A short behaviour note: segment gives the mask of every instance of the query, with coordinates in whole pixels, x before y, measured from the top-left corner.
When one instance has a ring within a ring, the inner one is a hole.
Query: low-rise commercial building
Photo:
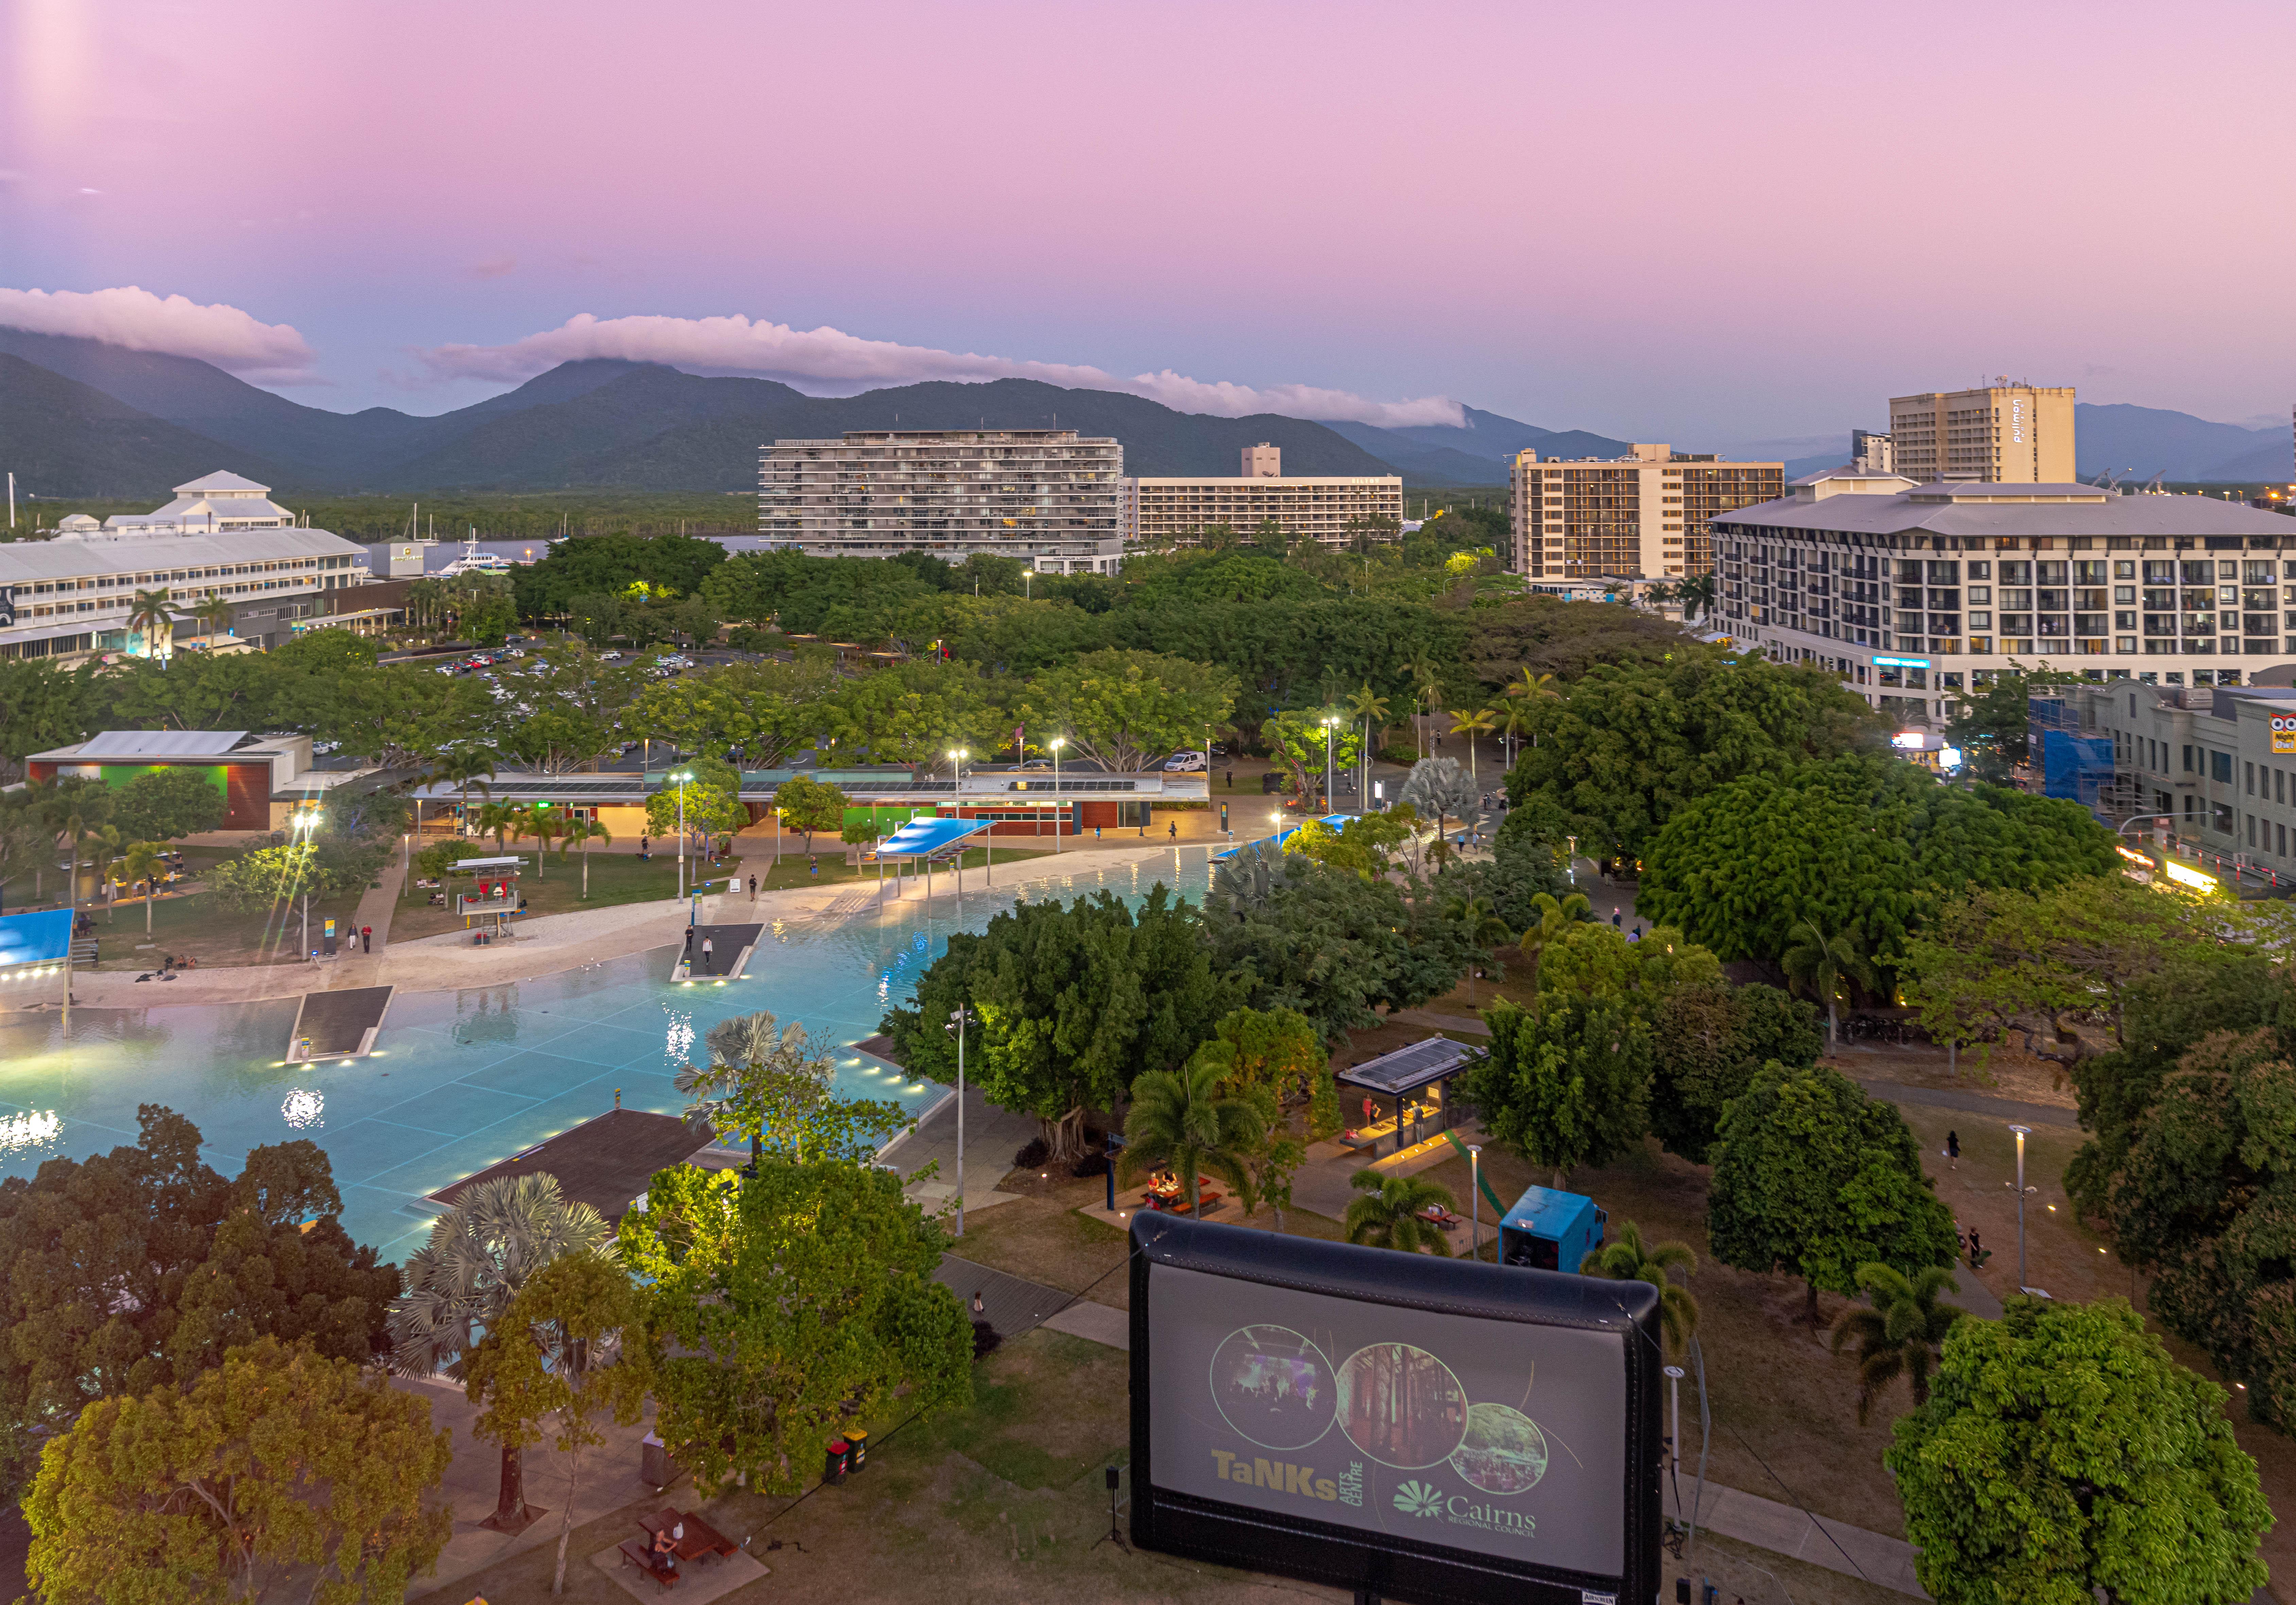
[[[32,781],[73,778],[97,781],[115,789],[154,770],[184,768],[200,774],[226,802],[222,829],[259,831],[273,828],[272,797],[311,768],[312,738],[294,733],[259,735],[242,731],[106,731],[71,746],[29,755],[26,772]]]
[[[925,551],[955,563],[980,552],[1030,561],[1039,555],[1087,553],[1096,542],[1118,536],[1122,447],[1113,438],[1085,438],[1074,430],[849,430],[838,439],[783,439],[761,449],[759,471],[759,534],[770,544],[823,556],[890,557],[907,551]]]
[[[2017,661],[2170,686],[2231,684],[2296,651],[2296,524],[2284,516],[2203,496],[2126,495],[2080,484],[1915,483],[1902,475],[1837,469],[1797,481],[1792,496],[1736,511],[1716,520],[1720,621],[1736,643],[1784,660],[1817,662],[1885,711],[1906,720],[1939,718],[1960,693]]]
[[[1340,547],[1359,539],[1395,539],[1400,533],[1404,507],[1400,476],[1283,476],[1278,447],[1264,443],[1242,449],[1239,476],[1165,476],[1125,479],[1119,527],[1127,545],[1185,545],[1198,544],[1206,529],[1218,528],[1246,536],[1272,522],[1290,539]]]
[[[1664,444],[1636,444],[1620,459],[1552,460],[1528,450],[1519,454],[1511,471],[1514,569],[1529,577],[1578,579],[1611,576],[1666,580],[1701,576],[1713,571],[1711,521],[1724,513],[1784,494],[1784,463],[1726,462],[1711,454],[1679,454]]]
[[[363,584],[370,577],[366,548],[326,531],[298,527],[292,513],[265,499],[266,487],[220,473],[177,487],[177,499],[150,515],[118,515],[101,525],[84,516],[67,517],[51,539],[0,544],[0,659],[51,658],[70,662],[106,651],[152,651],[228,640],[269,648],[289,640],[295,622],[324,612],[327,593]],[[127,626],[138,591],[166,593],[177,621],[152,642]],[[186,615],[212,596],[229,612],[209,623]]]

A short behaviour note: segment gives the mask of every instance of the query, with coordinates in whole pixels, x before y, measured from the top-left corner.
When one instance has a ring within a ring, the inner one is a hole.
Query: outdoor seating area
[[[696,1514],[666,1507],[657,1512],[637,1518],[644,1539],[624,1539],[618,1546],[625,1561],[648,1572],[664,1592],[681,1581],[680,1565],[716,1559],[721,1561],[737,1553],[740,1548]]]
[[[1335,1073],[1343,1108],[1357,1123],[1341,1133],[1339,1141],[1372,1159],[1401,1151],[1462,1123],[1463,1115],[1449,1093],[1449,1081],[1479,1058],[1478,1050],[1438,1035]]]
[[[1184,1185],[1177,1175],[1165,1170],[1153,1175],[1141,1199],[1142,1208],[1185,1215],[1192,1211]],[[1223,1202],[1226,1195],[1213,1185],[1212,1178],[1199,1176],[1198,1181],[1198,1202],[1195,1211],[1199,1216],[1210,1214]]]

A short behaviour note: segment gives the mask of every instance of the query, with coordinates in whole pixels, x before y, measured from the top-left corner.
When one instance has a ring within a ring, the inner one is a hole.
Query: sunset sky
[[[655,356],[687,367],[772,372],[813,391],[1010,372],[1136,389],[1184,407],[1430,422],[1464,402],[1537,423],[1698,446],[1883,426],[1886,395],[1965,385],[1996,373],[2238,422],[2287,417],[2296,307],[2295,108],[2284,89],[2296,7],[2257,5],[1369,4],[375,4],[0,3],[0,321],[192,352],[315,405],[439,411],[494,392],[570,355]]]

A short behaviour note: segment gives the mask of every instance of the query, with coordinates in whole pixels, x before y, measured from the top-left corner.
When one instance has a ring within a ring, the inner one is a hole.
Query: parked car
[[[1205,771],[1208,766],[1206,754],[1201,751],[1186,750],[1174,753],[1161,766],[1163,771],[1168,773],[1193,773]]]

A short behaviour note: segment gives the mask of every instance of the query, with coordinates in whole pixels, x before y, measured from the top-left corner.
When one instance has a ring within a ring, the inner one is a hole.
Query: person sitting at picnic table
[[[670,1526],[665,1525],[653,1533],[650,1548],[650,1552],[656,1573],[673,1576],[676,1571],[676,1541]]]

